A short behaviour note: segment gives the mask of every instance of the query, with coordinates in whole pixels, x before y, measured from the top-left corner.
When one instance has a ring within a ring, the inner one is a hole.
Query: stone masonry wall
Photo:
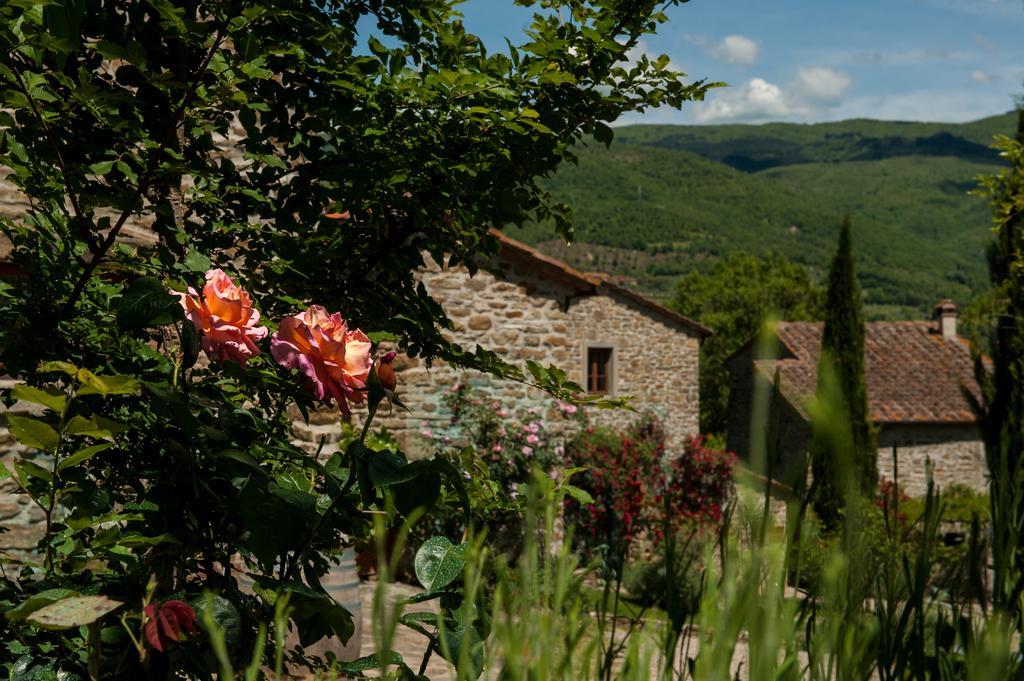
[[[896,475],[893,447],[897,447],[899,483],[910,496],[922,496],[927,490],[926,461],[930,460],[933,467],[932,475],[935,483],[939,488],[954,484],[963,484],[980,491],[986,491],[988,473],[983,442],[977,429],[958,424],[946,425],[887,425],[881,428],[878,437],[878,464],[880,477],[892,481]]]
[[[568,364],[562,366],[583,386],[587,347],[612,347],[613,396],[633,396],[633,405],[638,411],[654,413],[666,428],[669,452],[680,450],[686,437],[699,433],[699,339],[692,332],[688,334],[674,323],[660,319],[637,308],[634,303],[611,292],[578,299],[568,308],[568,317],[575,341]],[[633,415],[595,409],[591,420],[615,427],[633,419]]]
[[[41,509],[32,502],[28,495],[15,493],[19,487],[12,476],[0,481],[0,535],[0,559],[10,557],[17,558],[26,556],[43,536],[45,515]],[[41,412],[41,408],[18,401],[9,409],[0,404],[0,416],[2,423],[0,430],[0,464],[13,473],[15,461],[23,457],[32,457],[33,453],[13,439],[6,426],[8,413],[23,415],[37,414]],[[10,388],[16,383],[8,379],[2,379],[0,383],[0,388]],[[46,466],[46,462],[36,460],[36,463]]]
[[[435,264],[421,275],[423,282],[456,325],[450,337],[469,350],[479,344],[518,364],[530,359],[545,365],[553,364],[565,370],[571,379],[583,385],[587,345],[613,347],[613,394],[635,396],[634,406],[640,411],[651,410],[664,421],[672,447],[678,447],[684,437],[698,430],[698,339],[694,333],[661,320],[627,300],[603,294],[580,296],[568,285],[501,258],[492,272],[482,269],[472,278],[464,268],[442,269]],[[541,416],[553,416],[554,404],[550,397],[535,389],[472,372],[458,373],[439,362],[428,369],[421,360],[399,357],[395,364],[400,393],[410,412],[397,412],[383,421],[410,454],[422,453],[427,440],[418,433],[448,422],[441,397],[456,384],[465,381],[490,393],[511,412],[532,407],[541,410]],[[594,410],[592,421],[623,428],[638,416],[628,411]]]

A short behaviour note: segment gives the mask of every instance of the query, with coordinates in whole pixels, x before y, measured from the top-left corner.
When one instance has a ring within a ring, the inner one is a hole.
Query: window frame
[[[610,343],[595,343],[586,343],[584,350],[584,383],[588,394],[614,397],[616,393],[615,378],[615,370],[617,349],[615,345]],[[603,351],[607,353],[607,359],[605,365],[605,383],[606,389],[602,391],[592,389],[591,379],[592,375],[591,368],[593,351]]]

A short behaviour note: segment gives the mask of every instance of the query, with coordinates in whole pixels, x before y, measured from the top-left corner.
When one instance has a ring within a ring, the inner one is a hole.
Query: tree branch
[[[157,148],[152,151],[146,168],[141,178],[131,203],[138,201],[143,197],[153,179],[153,174],[158,167],[160,155],[176,137],[178,128],[185,113],[195,96],[201,79],[217,51],[223,38],[223,23],[217,29],[210,48],[196,71],[196,75],[178,109],[172,117],[171,125]],[[97,250],[93,251],[93,257],[85,267],[68,299],[57,318],[58,321],[66,318],[72,311],[92,275],[106,254],[115,242],[120,231],[128,219],[133,213],[133,209],[129,207],[124,210]]]
[[[90,221],[86,218],[78,197],[72,186],[69,174],[62,155],[50,129],[27,85],[17,65],[17,61],[12,54],[8,53],[11,70],[15,77],[19,87],[27,99],[34,115],[42,130],[44,138],[52,150],[74,213],[78,231],[91,250],[95,247]]]

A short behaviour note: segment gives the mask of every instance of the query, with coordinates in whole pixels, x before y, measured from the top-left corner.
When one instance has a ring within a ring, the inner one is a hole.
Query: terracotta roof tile
[[[977,398],[980,393],[974,375],[973,361],[968,343],[963,338],[943,339],[935,323],[923,321],[904,322],[870,322],[865,326],[865,368],[870,416],[875,423],[974,423],[976,417],[964,392],[964,387]],[[785,350],[781,359],[754,361],[758,370],[772,378],[778,367],[782,394],[806,416],[805,402],[815,394],[823,324],[819,322],[781,322],[775,331]]]

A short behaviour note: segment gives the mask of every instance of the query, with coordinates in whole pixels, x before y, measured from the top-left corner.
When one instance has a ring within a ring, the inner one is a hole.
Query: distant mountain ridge
[[[977,176],[998,171],[1002,161],[990,145],[995,134],[1011,134],[1015,129],[1015,114],[1009,113],[963,124],[885,122],[860,119],[831,123],[697,126],[639,125],[617,128],[611,149],[593,142],[581,150],[579,167],[567,165],[547,184],[554,196],[574,206],[577,242],[570,247],[550,239],[550,226],[531,225],[511,233],[586,269],[603,269],[632,279],[638,289],[659,297],[668,294],[679,275],[732,251],[779,252],[821,274],[827,267],[839,221],[846,211],[852,216],[861,279],[870,316],[877,318],[921,317],[940,296],[966,302],[986,287],[984,248],[991,231],[986,202],[966,193],[977,186]]]

